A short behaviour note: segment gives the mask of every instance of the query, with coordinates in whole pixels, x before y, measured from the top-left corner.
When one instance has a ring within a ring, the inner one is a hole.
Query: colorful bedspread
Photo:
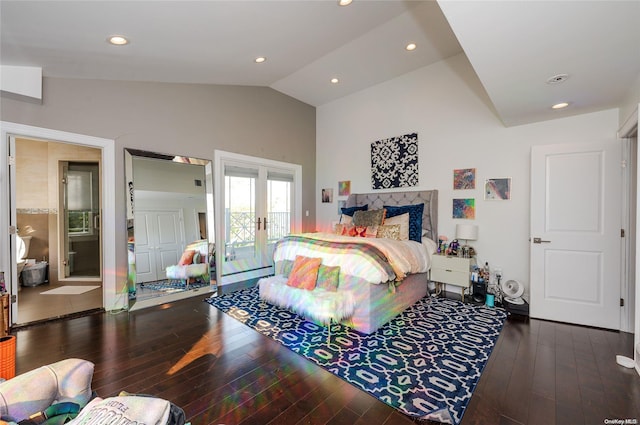
[[[329,266],[340,266],[344,273],[362,278],[371,283],[377,284],[395,280],[400,281],[408,274],[425,272],[429,269],[430,255],[426,246],[414,241],[403,241],[381,238],[360,238],[323,233],[307,233],[287,236],[276,243],[274,254],[274,261],[295,260],[296,255],[311,257],[322,258],[322,263]]]

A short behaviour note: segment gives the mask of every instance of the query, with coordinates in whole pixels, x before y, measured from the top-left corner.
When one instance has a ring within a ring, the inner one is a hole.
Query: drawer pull
[[[451,272],[454,270],[449,269],[445,269],[446,272]]]

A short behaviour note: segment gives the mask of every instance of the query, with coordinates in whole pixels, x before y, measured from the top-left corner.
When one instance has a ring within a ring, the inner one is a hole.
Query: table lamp
[[[466,243],[471,240],[477,240],[478,236],[478,226],[473,224],[456,224],[456,239],[465,241],[465,245],[462,246],[463,256],[468,257],[470,250],[470,246]]]

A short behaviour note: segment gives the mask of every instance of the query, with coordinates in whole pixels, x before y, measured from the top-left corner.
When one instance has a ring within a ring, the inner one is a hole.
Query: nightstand
[[[461,294],[462,300],[464,303],[464,297],[465,289],[469,288],[471,284],[471,278],[470,273],[473,266],[476,265],[476,259],[441,255],[434,255],[432,258],[432,264],[430,272],[430,280],[436,282],[457,286],[461,287]]]

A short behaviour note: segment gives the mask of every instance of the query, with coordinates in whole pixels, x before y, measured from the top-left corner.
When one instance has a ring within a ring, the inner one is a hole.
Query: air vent
[[[557,84],[561,83],[565,81],[569,78],[569,74],[558,74],[551,77],[546,80],[547,84]]]

